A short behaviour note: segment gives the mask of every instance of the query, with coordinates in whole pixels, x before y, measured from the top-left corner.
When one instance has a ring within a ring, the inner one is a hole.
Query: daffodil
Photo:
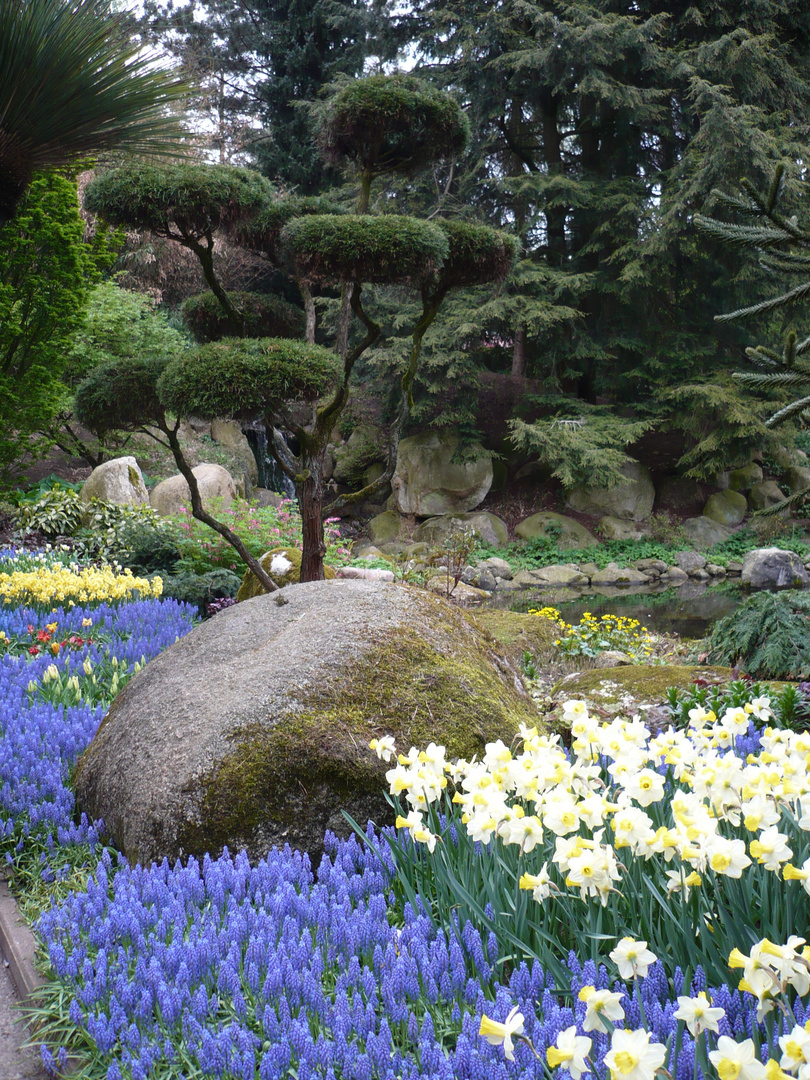
[[[510,1061],[514,1060],[514,1050],[513,1035],[522,1035],[524,1028],[524,1016],[519,1012],[519,1007],[515,1006],[509,1013],[503,1023],[495,1021],[485,1015],[481,1017],[479,1032],[492,1046],[503,1046],[506,1059]]]
[[[613,992],[606,990],[597,990],[592,986],[584,986],[579,993],[579,1000],[586,1002],[586,1012],[583,1024],[583,1031],[597,1031],[606,1034],[608,1029],[603,1022],[603,1018],[613,1023],[624,1018],[625,1013],[620,1001],[625,995],[619,992]]]
[[[573,1080],[578,1080],[585,1073],[590,1071],[587,1059],[592,1047],[592,1040],[585,1036],[578,1036],[576,1026],[572,1026],[558,1033],[554,1047],[547,1047],[546,1058],[549,1067],[554,1068],[559,1067],[568,1072]]]
[[[646,978],[650,965],[657,962],[657,958],[647,947],[647,941],[639,941],[627,936],[622,938],[609,955],[618,968],[620,976],[624,979],[628,979],[636,977]]]
[[[696,997],[682,996],[677,997],[678,1007],[674,1014],[675,1018],[684,1021],[691,1034],[696,1037],[705,1031],[711,1031],[717,1033],[719,1021],[725,1014],[725,1009],[711,1006],[705,992],[701,991]]]
[[[611,1049],[605,1056],[604,1060],[615,1080],[652,1080],[657,1070],[663,1066],[667,1051],[663,1044],[651,1042],[649,1033],[639,1030],[614,1029],[611,1038]]]
[[[369,748],[375,751],[379,759],[387,762],[391,761],[396,751],[394,740],[392,736],[384,736],[379,739],[372,739],[369,744]]]
[[[757,1056],[753,1040],[748,1039],[739,1044],[727,1036],[719,1036],[716,1050],[710,1051],[709,1058],[716,1069],[721,1080],[762,1080],[765,1076],[765,1067]]]

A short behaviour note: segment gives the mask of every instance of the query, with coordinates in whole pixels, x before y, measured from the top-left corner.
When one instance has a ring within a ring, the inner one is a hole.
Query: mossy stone
[[[256,860],[284,842],[319,856],[326,829],[349,835],[344,810],[362,825],[392,821],[385,795],[387,767],[368,747],[370,739],[389,733],[403,750],[435,741],[446,745],[449,757],[480,757],[489,741],[511,742],[521,723],[538,724],[539,715],[508,655],[472,617],[426,591],[393,584],[351,580],[300,584],[284,589],[285,605],[266,595],[225,610],[173,645],[132,678],[116,700],[76,770],[75,789],[81,810],[104,821],[110,836],[128,858],[143,862],[244,848]]]
[[[302,554],[300,549],[288,547],[277,547],[262,555],[258,562],[279,587],[299,583]],[[266,593],[264,586],[260,583],[251,570],[247,569],[236,597],[238,603]],[[335,571],[330,567],[324,566],[324,575],[327,580],[335,578]],[[284,565],[282,559],[291,564],[287,569],[279,569]],[[277,560],[275,571],[273,567],[273,559]]]
[[[573,699],[585,699],[590,706],[610,712],[624,711],[630,714],[646,707],[656,707],[665,703],[667,688],[690,689],[697,678],[710,682],[725,683],[733,678],[731,668],[719,666],[661,665],[647,665],[640,664],[587,670],[568,677],[555,685],[551,694],[560,700]]]
[[[747,499],[739,492],[728,489],[723,491],[717,492],[710,496],[703,511],[703,516],[725,527],[732,527],[739,524],[743,519],[748,507]]]

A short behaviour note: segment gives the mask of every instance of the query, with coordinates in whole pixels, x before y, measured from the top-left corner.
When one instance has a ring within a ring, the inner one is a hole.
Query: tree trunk
[[[302,558],[300,574],[300,582],[324,580],[324,557],[326,553],[322,515],[323,500],[322,465],[322,452],[318,452],[317,458],[309,462],[306,477],[296,482],[296,492],[302,520]]]
[[[525,376],[526,372],[526,355],[525,351],[526,339],[526,328],[525,324],[521,324],[515,329],[511,373],[514,376]]]

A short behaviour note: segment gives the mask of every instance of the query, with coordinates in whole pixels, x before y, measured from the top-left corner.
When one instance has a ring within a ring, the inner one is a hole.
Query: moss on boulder
[[[277,547],[265,553],[259,560],[260,565],[280,587],[299,583],[302,554],[300,549],[288,547]],[[238,603],[266,593],[266,591],[251,570],[247,570],[243,578],[236,597]],[[330,567],[323,567],[326,580],[335,578],[335,571]]]
[[[539,716],[509,658],[472,617],[425,591],[365,580],[303,583],[283,590],[285,605],[266,595],[228,609],[195,629],[140,671],[119,695],[77,769],[75,788],[82,811],[104,820],[111,837],[130,859],[148,861],[245,848],[253,859],[286,842],[318,856],[326,828],[347,836],[344,810],[363,826],[370,818],[381,824],[392,819],[384,796],[386,767],[367,746],[372,737],[393,734],[398,747],[423,746],[432,740],[446,744],[450,756],[470,758],[495,739],[512,740],[521,722],[536,723]]]
[[[725,683],[733,678],[731,669],[723,666],[657,665],[644,665],[640,664],[587,670],[567,677],[553,687],[552,696],[561,701],[572,699],[584,699],[592,708],[609,714],[620,712],[630,714],[641,711],[642,716],[651,710],[658,710],[665,703],[667,688],[690,689],[697,678],[712,683]]]

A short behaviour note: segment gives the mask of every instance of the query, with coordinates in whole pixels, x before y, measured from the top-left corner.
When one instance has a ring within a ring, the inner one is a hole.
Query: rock
[[[729,478],[730,474],[728,470],[726,470],[715,475],[713,479],[713,486],[714,486],[721,490],[727,490],[729,486]]]
[[[761,467],[753,461],[751,463],[731,471],[728,475],[728,486],[730,490],[737,492],[745,492],[751,489],[755,485],[761,483],[763,479],[763,473]]]
[[[289,586],[281,593],[288,602],[280,606],[271,594],[226,609],[194,629],[138,672],[118,695],[75,773],[77,803],[92,821],[102,817],[109,837],[131,862],[149,863],[244,849],[253,862],[283,843],[310,852],[316,866],[327,828],[344,837],[351,834],[342,810],[361,823],[393,821],[384,794],[386,765],[367,747],[370,739],[391,733],[402,750],[434,741],[446,745],[449,759],[482,757],[486,743],[499,739],[510,745],[520,723],[538,725],[539,716],[506,654],[472,617],[423,590],[369,581],[332,581]]]
[[[553,540],[556,546],[563,550],[571,548],[581,548],[598,545],[598,540],[586,528],[573,518],[551,512],[540,512],[522,520],[516,527],[515,532],[518,537],[525,540],[537,538]]]
[[[353,579],[388,582],[393,582],[395,579],[394,571],[377,568],[368,568],[354,567],[347,566],[338,569],[336,573],[337,578],[344,579]]]
[[[211,423],[211,437],[215,442],[229,450],[237,458],[244,469],[246,477],[252,486],[257,484],[259,479],[258,464],[248,441],[239,424],[232,420],[214,419]]]
[[[656,499],[656,509],[660,511],[677,511],[681,513],[699,513],[703,507],[704,499],[700,483],[694,479],[674,476],[663,477],[658,487]]]
[[[575,567],[556,564],[537,569],[519,571],[512,579],[516,584],[523,586],[552,586],[569,587],[588,586],[589,578]]]
[[[449,595],[454,603],[463,605],[479,603],[483,600],[489,599],[490,593],[482,589],[478,588],[459,580],[452,588]],[[427,588],[432,592],[442,597],[448,597],[448,588],[446,575],[442,574],[432,577],[427,583]]]
[[[810,468],[805,467],[798,465],[793,465],[784,471],[783,476],[783,481],[790,489],[792,494],[810,487]]]
[[[645,665],[635,664],[607,669],[585,671],[568,676],[553,688],[552,693],[557,700],[584,699],[592,709],[612,714],[632,715],[638,712],[644,720],[655,718],[655,726],[661,728],[670,726],[665,712],[657,712],[665,702],[667,689],[672,686],[682,690],[692,689],[696,679],[720,685],[732,680],[731,668],[678,665]]]
[[[302,554],[300,549],[288,547],[277,547],[262,555],[259,561],[262,567],[279,587],[299,583]],[[243,578],[236,597],[238,603],[265,594],[265,590],[251,570],[247,570]],[[332,567],[324,566],[325,579],[333,579],[336,575]]]
[[[539,486],[546,484],[549,480],[551,475],[551,471],[548,466],[539,461],[531,461],[522,465],[515,473],[513,479],[513,483],[529,483]]]
[[[361,538],[353,543],[351,551],[354,558],[373,558],[384,557],[382,551],[378,548],[367,538]]]
[[[508,542],[508,529],[505,522],[495,515],[487,512],[475,512],[455,515],[442,515],[429,518],[418,526],[414,532],[414,541],[436,545],[453,533],[470,528],[479,541],[497,548],[504,548]]]
[[[353,484],[362,480],[365,471],[372,465],[381,461],[384,456],[384,441],[379,428],[373,425],[361,424],[354,429],[346,442],[340,443],[334,447],[335,466],[333,472],[334,479],[340,483]]]
[[[493,574],[484,568],[478,567],[476,568],[466,568],[461,579],[465,584],[470,585],[477,589],[483,590],[490,593],[496,590],[497,586],[497,581]]]
[[[491,454],[476,443],[469,451],[477,455],[471,460],[456,463],[452,460],[459,446],[459,438],[456,432],[430,430],[400,441],[396,468],[391,485],[397,509],[402,513],[424,517],[442,514],[465,513],[476,508],[483,500],[491,487],[493,475]]]
[[[678,566],[670,566],[667,570],[661,577],[671,585],[677,586],[682,584],[688,580],[688,574]]]
[[[742,568],[742,585],[753,589],[784,588],[802,589],[810,586],[810,575],[806,570],[800,555],[774,547],[756,549],[747,553],[744,558]]]
[[[649,531],[644,529],[638,522],[618,518],[611,516],[605,516],[600,519],[598,529],[602,538],[606,540],[639,540],[649,536]]]
[[[743,519],[747,510],[747,501],[744,496],[738,492],[728,489],[716,493],[710,496],[703,511],[703,516],[714,522],[726,527],[732,527],[740,523]]]
[[[753,486],[749,491],[748,498],[750,508],[754,511],[766,509],[779,503],[785,498],[785,495],[775,481],[770,480],[759,483]]]
[[[134,456],[125,456],[107,461],[96,467],[84,483],[80,493],[80,499],[87,504],[93,498],[121,505],[148,505],[150,500],[141,471]]]
[[[599,566],[594,562],[580,562],[578,565],[579,570],[590,579],[593,575],[599,571]]]
[[[268,506],[279,507],[285,500],[285,496],[273,492],[265,488],[254,488],[251,494],[251,501],[256,505],[263,508]]]
[[[403,526],[402,519],[399,514],[392,510],[388,510],[372,518],[367,525],[367,529],[371,542],[375,545],[380,545],[395,541],[400,537]]]
[[[621,469],[626,481],[613,488],[587,487],[579,487],[572,489],[568,496],[568,506],[575,511],[586,514],[614,516],[623,519],[642,521],[650,516],[655,498],[655,491],[649,470],[638,461],[630,461]]]
[[[771,448],[770,454],[775,464],[779,470],[784,471],[788,469],[792,466],[804,466],[808,459],[806,454],[797,448],[788,448],[783,446]]]
[[[725,568],[717,564],[707,563],[705,568],[710,577],[719,578],[725,577],[727,572]]]
[[[627,654],[619,650],[607,650],[594,657],[592,663],[594,668],[609,668],[631,664],[633,661]]]
[[[594,587],[606,585],[647,585],[649,580],[644,572],[629,567],[619,568],[616,563],[611,562],[603,569],[598,571],[591,578],[591,585]]]
[[[217,509],[229,506],[237,496],[237,488],[231,476],[225,468],[216,464],[199,464],[192,471],[197,480],[204,507],[210,512],[215,513]],[[180,512],[191,505],[190,492],[185,478],[178,474],[158,484],[150,493],[150,504],[162,516],[169,516]],[[216,509],[212,504],[213,499],[219,500]]]
[[[704,582],[710,579],[710,574],[704,569],[700,568],[692,571],[689,573],[690,578],[697,582]]]
[[[685,550],[675,553],[675,565],[690,575],[697,571],[705,568],[707,563],[706,558],[698,552]]]
[[[727,565],[726,569],[728,576],[738,576],[742,574],[743,563],[735,560],[730,560]]]
[[[478,569],[482,570],[486,570],[496,577],[505,580],[512,580],[513,574],[510,564],[506,560],[496,557],[491,557],[478,564]]]
[[[684,520],[682,526],[686,535],[697,547],[705,549],[710,548],[728,539],[732,534],[732,530],[706,517],[702,516]]]

